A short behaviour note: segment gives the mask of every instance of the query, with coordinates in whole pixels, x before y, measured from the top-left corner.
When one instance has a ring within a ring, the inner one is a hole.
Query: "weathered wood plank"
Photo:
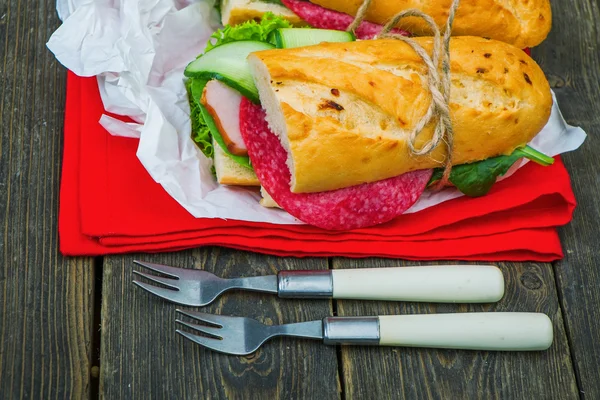
[[[91,259],[63,259],[58,253],[57,222],[65,84],[65,72],[45,47],[45,42],[58,23],[54,9],[55,1],[12,1],[0,2],[0,159],[0,252],[2,261],[0,267],[0,398],[86,398],[89,394],[89,367],[90,363],[93,283],[93,263]]]
[[[450,350],[395,348],[342,348],[343,379],[342,386],[347,398],[407,398],[475,399],[479,398],[516,399],[577,398],[577,388],[551,266],[547,264],[501,264],[506,283],[504,299],[494,305],[470,305],[343,301],[336,302],[339,315],[377,315],[493,311],[544,312],[552,319],[554,327],[554,343],[547,352],[485,352]],[[333,259],[334,268],[351,268],[403,266],[410,264],[400,261],[375,259],[363,260]]]
[[[555,264],[555,271],[569,338],[582,394],[589,399],[600,399],[600,342],[600,253],[599,249],[600,227],[600,204],[597,197],[600,192],[600,174],[597,169],[600,162],[600,144],[597,139],[600,132],[600,29],[598,18],[600,14],[600,2],[592,0],[554,1],[554,27],[547,43],[535,51],[535,55],[546,72],[551,78],[562,112],[569,123],[583,127],[589,135],[588,140],[581,149],[564,157],[566,165],[570,172],[578,205],[573,221],[560,231],[566,258]]]
[[[267,343],[254,355],[243,357],[229,356],[210,351],[186,340],[175,333],[176,304],[168,303],[132,285],[133,256],[105,257],[103,287],[101,371],[100,396],[107,399],[130,398],[206,398],[325,399],[339,398],[340,389],[335,348],[326,346],[317,341],[286,339],[276,339]],[[327,259],[284,259],[243,252],[212,248],[169,254],[136,257],[154,262],[181,267],[201,268],[224,277],[252,276],[275,273],[285,269],[327,269]],[[320,319],[332,313],[331,301],[282,300],[273,295],[256,293],[230,292],[202,311],[229,315],[246,316],[275,324]]]

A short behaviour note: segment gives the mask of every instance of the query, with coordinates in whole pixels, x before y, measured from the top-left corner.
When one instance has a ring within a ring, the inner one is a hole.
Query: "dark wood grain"
[[[534,54],[552,81],[562,113],[570,124],[584,127],[589,136],[582,149],[563,157],[572,177],[573,187],[578,203],[572,223],[560,230],[565,255],[565,259],[555,264],[556,275],[576,370],[580,383],[581,394],[588,399],[600,399],[600,203],[598,199],[600,192],[600,143],[597,138],[600,133],[600,25],[598,21],[600,14],[600,3],[596,0],[579,0],[575,1],[554,1],[554,27],[547,43],[536,50]]]
[[[254,355],[243,357],[229,356],[210,351],[184,339],[175,333],[175,305],[162,300],[132,285],[133,256],[105,258],[103,286],[101,372],[101,397],[108,399],[132,398],[243,399],[339,399],[340,389],[335,348],[326,346],[318,341],[286,339],[275,339],[267,343]],[[174,266],[201,268],[224,277],[231,277],[276,274],[278,270],[293,269],[327,269],[326,259],[285,259],[223,249],[200,249],[181,253],[138,257]],[[265,323],[274,324],[315,320],[331,314],[331,301],[280,300],[274,295],[256,293],[230,292],[202,311],[228,315],[253,317]]]
[[[394,398],[411,399],[424,398],[447,399],[574,399],[578,397],[576,381],[573,370],[551,265],[545,264],[501,264],[505,280],[505,296],[498,304],[472,305],[344,301],[336,301],[338,315],[380,315],[491,311],[544,312],[552,319],[554,328],[554,343],[547,352],[484,352],[453,350],[349,347],[342,349],[343,385],[347,399],[378,398]],[[334,259],[334,268],[377,267],[405,266],[406,262],[376,259],[361,260]]]
[[[2,261],[0,267],[0,398],[85,398],[89,395],[93,282],[93,264],[91,259],[63,259],[58,252],[57,221],[65,84],[65,72],[45,47],[48,37],[58,24],[54,9],[55,1],[9,1],[0,1],[0,229],[0,252]]]

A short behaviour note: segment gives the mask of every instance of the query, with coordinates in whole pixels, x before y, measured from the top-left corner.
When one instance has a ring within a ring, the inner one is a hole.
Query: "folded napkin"
[[[60,198],[59,235],[61,252],[66,255],[98,255],[131,252],[171,251],[201,246],[214,245],[282,256],[315,256],[382,257],[424,260],[446,259],[496,261],[533,261],[550,262],[563,256],[556,228],[570,222],[575,204],[568,174],[558,156],[553,166],[543,167],[530,163],[516,172],[514,176],[495,185],[490,194],[480,198],[461,197],[413,214],[406,214],[387,224],[348,232],[330,232],[304,225],[279,225],[222,219],[194,218],[164,191],[148,174],[136,157],[137,139],[110,136],[98,122],[104,110],[95,78],[81,78],[70,72],[68,77],[64,140],[64,152]]]

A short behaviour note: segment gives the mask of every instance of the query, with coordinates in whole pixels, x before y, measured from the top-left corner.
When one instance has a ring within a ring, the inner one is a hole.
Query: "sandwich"
[[[307,24],[301,18],[288,8],[279,0],[216,0],[216,4],[221,14],[221,21],[224,26],[231,25],[237,25],[251,20],[260,21],[265,13],[271,13],[286,20],[294,26],[303,26]]]
[[[403,213],[440,179],[448,154],[447,146],[439,145],[428,154],[416,155],[408,147],[408,132],[426,112],[431,100],[425,63],[408,44],[394,39],[356,41],[350,33],[318,29],[294,28],[284,19],[268,14],[259,22],[251,21],[216,32],[206,51],[186,68],[192,113],[193,135],[203,153],[214,158],[216,178],[221,184],[259,186],[265,195],[264,202],[271,202],[305,223],[331,230],[348,230],[384,223]],[[550,87],[541,69],[525,52],[504,42],[476,37],[455,37],[450,40],[451,86],[449,106],[453,128],[452,167],[448,182],[469,196],[482,196],[489,192],[498,177],[504,175],[516,161],[526,158],[543,165],[551,165],[554,159],[526,146],[548,122],[552,105]],[[416,137],[415,147],[419,148],[433,137],[434,123],[429,123]],[[423,37],[413,39],[428,52],[432,50],[433,38]]]
[[[480,36],[502,41],[521,48],[533,47],[541,43],[546,37],[551,29],[552,19],[550,0],[533,0],[517,2],[506,0],[462,0],[457,11],[453,27],[453,36]],[[227,25],[234,25],[254,19],[259,19],[266,11],[287,19],[294,25],[299,26],[306,24],[319,28],[345,30],[353,20],[363,0],[222,0],[221,7],[222,24]],[[413,0],[372,0],[367,12],[365,21],[356,31],[358,37],[362,39],[370,38],[379,31],[376,24],[386,24],[395,14],[408,9],[417,9],[431,16],[440,27],[445,25],[452,0],[433,0],[424,2]],[[431,33],[422,19],[412,17],[401,20],[396,27],[416,35],[426,35]]]

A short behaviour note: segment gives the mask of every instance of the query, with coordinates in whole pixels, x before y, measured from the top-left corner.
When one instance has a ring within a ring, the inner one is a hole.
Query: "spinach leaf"
[[[521,158],[525,157],[539,164],[546,166],[551,165],[554,161],[554,159],[539,152],[528,146],[516,149],[511,155],[495,157],[473,163],[453,166],[449,179],[452,184],[459,190],[466,195],[472,197],[477,197],[482,196],[488,193],[498,177],[505,175],[512,165]],[[443,168],[436,168],[429,182],[428,186],[433,185],[442,178],[443,172]]]

